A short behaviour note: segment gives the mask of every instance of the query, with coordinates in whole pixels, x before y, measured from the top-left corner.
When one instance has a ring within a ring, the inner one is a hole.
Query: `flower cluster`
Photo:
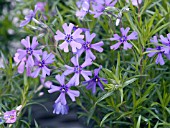
[[[98,69],[94,69],[94,73],[94,77],[90,78],[92,76],[93,72],[86,68],[91,65],[96,60],[96,56],[93,52],[94,50],[101,53],[105,50],[102,47],[104,44],[103,40],[93,44],[96,35],[95,33],[90,33],[90,30],[86,28],[81,28],[71,23],[65,23],[62,25],[63,31],[57,30],[54,36],[55,41],[57,41],[59,45],[59,49],[64,51],[66,53],[73,53],[70,55],[73,55],[70,60],[73,66],[64,64],[65,70],[61,74],[56,75],[55,79],[59,82],[60,86],[56,86],[50,81],[45,82],[45,78],[50,75],[50,69],[48,65],[53,63],[55,56],[51,53],[48,54],[47,51],[43,51],[37,47],[39,44],[36,37],[33,37],[31,44],[29,36],[21,40],[21,44],[26,48],[24,49],[18,49],[15,55],[14,59],[18,66],[18,72],[23,74],[25,67],[28,76],[35,78],[41,73],[41,77],[40,79],[45,87],[49,89],[48,91],[49,93],[60,92],[60,94],[56,101],[55,101],[53,113],[58,114],[67,114],[69,108],[67,104],[66,97],[66,93],[74,103],[76,97],[79,97],[80,92],[75,90],[71,90],[71,86],[78,86],[81,82],[81,76],[86,80],[81,83],[86,86],[87,84],[86,89],[90,90],[91,88],[93,94],[97,93],[96,92],[96,85],[98,85],[102,91],[104,88],[104,83],[107,84],[107,79],[99,77],[99,73],[102,67],[101,65]],[[109,8],[114,6],[117,2],[117,0],[111,1],[113,0],[103,0],[99,1],[95,0],[81,0],[76,4],[80,10],[75,14],[82,18],[89,12],[89,13],[93,14],[95,18],[99,17],[100,15],[104,14],[105,10]],[[129,35],[127,35],[130,29],[128,26],[126,29],[122,28],[120,30],[122,35],[114,34],[113,38],[110,38],[111,41],[117,40],[119,42],[117,43],[110,47],[110,48],[115,50],[119,48],[122,43],[124,50],[132,49],[132,44],[130,44],[129,40],[136,40],[138,34],[134,31]],[[37,10],[44,11],[45,3],[40,2],[36,4],[34,11],[30,11],[30,13],[21,24],[22,27],[29,23],[32,19],[38,23],[43,23],[34,19]],[[83,63],[79,64],[79,58],[84,55],[85,53],[85,59]],[[65,77],[72,76],[68,81],[65,85]],[[92,7],[92,10],[89,9]]]
[[[147,50],[148,53],[149,51],[148,57],[153,57],[155,55],[157,56],[156,61],[155,60],[156,64],[164,65],[165,63],[163,57],[164,54],[166,56],[169,61],[170,59],[170,33],[166,35],[168,36],[166,37],[165,37],[162,35],[160,35],[160,39],[158,40],[157,36],[155,36],[149,41],[154,44],[155,48],[149,48],[145,49]],[[159,45],[159,41],[161,42]]]
[[[26,68],[27,74],[27,76],[32,76],[30,77],[36,78],[39,74],[42,69],[42,77],[44,78],[47,76],[45,75],[50,75],[50,69],[46,67],[48,66],[46,65],[52,64],[54,61],[54,55],[52,53],[48,54],[45,50],[43,53],[41,49],[37,50],[36,49],[36,48],[39,44],[36,37],[33,37],[32,42],[32,44],[30,44],[30,38],[29,36],[25,38],[27,39],[23,39],[21,40],[21,44],[26,48],[24,49],[18,49],[16,54],[15,55],[14,59],[17,64],[19,64],[18,68],[18,72],[21,73],[23,73],[25,68]],[[37,67],[37,69],[33,72],[31,71],[35,68],[33,67]]]
[[[111,14],[112,13],[110,9],[110,12],[108,9],[114,8],[115,4],[119,1],[117,0],[79,0],[77,3],[78,10],[76,11],[76,15],[78,18],[83,19],[88,13],[94,15],[94,18],[97,18],[103,14],[108,11],[108,14]],[[137,6],[141,4],[142,2],[142,0],[126,0],[127,3],[131,3],[135,6]]]

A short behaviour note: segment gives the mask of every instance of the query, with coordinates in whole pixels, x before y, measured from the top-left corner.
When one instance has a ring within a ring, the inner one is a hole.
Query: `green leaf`
[[[138,118],[137,124],[136,128],[140,128],[141,120],[141,114]]]
[[[106,119],[110,116],[116,112],[111,112],[107,114],[103,117],[103,118],[100,124],[100,128],[102,126]]]

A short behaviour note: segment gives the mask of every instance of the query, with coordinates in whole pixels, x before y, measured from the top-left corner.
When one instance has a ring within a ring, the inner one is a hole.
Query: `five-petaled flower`
[[[47,76],[45,75],[50,75],[50,69],[46,67],[48,66],[46,65],[52,64],[54,61],[54,57],[55,57],[52,53],[48,54],[45,50],[42,55],[42,59],[37,59],[39,60],[35,59],[35,66],[37,66],[37,69],[32,73],[31,74],[32,77],[35,78],[37,77],[41,70],[42,70],[42,77],[44,78]]]
[[[38,46],[38,42],[36,37],[33,37],[32,43],[30,46],[30,37],[28,36],[27,35],[26,39],[22,39],[21,42],[21,44],[25,46],[26,49],[25,50],[21,49],[18,49],[17,52],[19,54],[18,59],[21,61],[26,61],[26,67],[33,67],[34,65],[34,61],[33,56],[37,59],[41,58],[39,57],[42,53],[42,50],[36,50],[34,49]]]
[[[165,48],[165,53],[168,59],[170,60],[170,32],[168,35],[167,33],[167,37],[165,37],[162,35],[160,35],[160,40],[162,43],[163,44],[167,47],[163,47]]]
[[[148,57],[154,57],[152,56],[157,55],[156,62],[156,64],[164,65],[165,64],[164,60],[162,56],[163,54],[167,55],[165,54],[168,53],[168,50],[166,46],[159,44],[158,45],[158,41],[157,36],[155,36],[150,40],[153,44],[154,42],[154,44],[156,48],[147,48],[146,51],[150,51],[150,54],[149,52]]]
[[[85,80],[89,80],[90,78],[88,77],[92,75],[92,73],[93,72],[84,70],[82,69],[92,64],[92,60],[90,59],[86,59],[84,63],[81,65],[79,65],[78,59],[78,55],[77,55],[71,58],[71,61],[74,65],[74,67],[71,67],[67,65],[65,65],[66,69],[64,72],[65,77],[66,76],[70,74],[74,73],[74,75],[70,80],[69,82],[75,85],[75,86],[79,85],[79,78],[81,74],[85,79]]]
[[[10,110],[12,111],[7,111],[5,112],[3,117],[5,121],[5,123],[15,123],[17,118],[16,115],[17,117],[16,110]]]
[[[65,41],[63,43],[59,45],[60,49],[64,49],[64,52],[69,52],[69,50],[68,46],[70,45],[72,49],[72,51],[73,53],[78,51],[76,50],[79,49],[83,46],[81,44],[77,42],[77,39],[83,39],[84,37],[84,35],[81,35],[82,29],[78,29],[80,28],[76,29],[72,34],[72,31],[74,26],[71,22],[68,27],[66,23],[64,24],[62,25],[64,26],[62,26],[64,30],[64,34],[60,31],[59,30],[55,33],[58,34],[54,36],[56,41],[63,40]]]
[[[103,41],[97,42],[99,43],[91,44],[91,43],[94,38],[96,35],[95,33],[92,33],[91,36],[89,31],[86,31],[85,33],[86,41],[85,41],[81,39],[78,41],[82,44],[82,48],[78,50],[77,54],[78,54],[79,57],[84,51],[86,52],[86,56],[85,59],[90,59],[95,60],[96,59],[95,55],[91,52],[91,49],[97,50],[99,52],[103,52],[103,48],[102,47],[100,47],[104,45]]]
[[[112,41],[116,40],[119,42],[115,44],[110,47],[110,48],[115,50],[119,48],[122,43],[124,45],[123,49],[128,50],[126,49],[131,49],[132,47],[132,46],[129,42],[128,44],[128,40],[135,40],[139,37],[136,36],[138,35],[137,32],[133,31],[128,37],[127,34],[128,33],[130,29],[128,26],[126,29],[122,28],[121,29],[122,36],[117,35],[119,34],[114,34],[114,37],[109,39]]]
[[[36,5],[35,6],[34,11],[32,10],[30,10],[28,15],[25,16],[24,20],[20,23],[20,27],[22,27],[28,24],[36,15],[38,9]]]
[[[102,67],[101,65],[100,67],[94,70],[94,77],[91,79],[87,81],[85,81],[82,83],[86,85],[87,83],[86,89],[90,90],[91,89],[93,94],[96,93],[96,85],[98,85],[99,86],[101,90],[105,90],[104,89],[102,82],[107,83],[108,82],[105,78],[101,78],[99,77],[99,73]]]
[[[75,99],[75,97],[79,97],[80,93],[79,91],[75,90],[71,90],[70,87],[72,86],[74,86],[70,83],[65,84],[65,76],[63,75],[59,76],[61,75],[56,75],[56,77],[55,77],[58,82],[59,82],[60,86],[51,85],[49,90],[48,91],[49,93],[53,93],[59,91],[60,93],[60,94],[56,101],[55,102],[55,103],[59,103],[59,101],[62,105],[66,105],[67,103],[65,95],[68,94],[71,99],[74,103]]]

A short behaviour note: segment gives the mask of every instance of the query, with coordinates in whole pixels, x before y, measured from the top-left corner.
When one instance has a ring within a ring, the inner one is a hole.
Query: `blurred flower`
[[[95,55],[91,52],[91,49],[97,50],[99,52],[103,52],[103,48],[102,47],[100,47],[104,45],[103,41],[97,42],[99,43],[91,44],[91,43],[93,39],[96,35],[95,33],[92,33],[91,36],[89,31],[87,31],[85,32],[86,40],[87,41],[85,41],[81,39],[78,41],[82,44],[82,48],[77,51],[78,56],[79,56],[85,51],[86,52],[86,56],[85,59],[90,59],[95,60],[96,59]]]
[[[66,76],[70,74],[74,73],[74,75],[70,80],[69,82],[75,85],[75,86],[79,85],[79,80],[80,74],[86,79],[84,80],[89,80],[90,78],[88,77],[92,75],[92,72],[90,71],[83,70],[83,68],[92,64],[92,60],[90,59],[86,59],[84,63],[81,65],[79,65],[78,59],[78,55],[77,55],[73,57],[72,56],[71,61],[74,65],[74,67],[71,67],[67,65],[65,65],[66,69],[66,71],[64,71],[64,75]]]
[[[46,2],[37,2],[36,6],[37,8],[37,10],[43,11],[44,13],[45,9]]]
[[[58,103],[55,103],[53,107],[54,107],[53,113],[56,114],[61,114],[59,113],[63,114],[61,115],[68,114],[68,112],[69,108],[67,104],[65,105],[64,105],[60,102],[56,102]]]
[[[51,85],[49,90],[48,91],[49,93],[53,93],[59,91],[60,91],[60,95],[59,96],[55,102],[55,103],[59,103],[59,101],[62,105],[66,105],[67,103],[65,96],[65,94],[68,94],[71,99],[74,103],[75,99],[75,97],[79,97],[80,93],[80,92],[75,90],[71,90],[70,87],[72,86],[74,86],[70,83],[65,84],[65,76],[63,75],[59,76],[61,75],[56,75],[55,79],[56,77],[56,79],[60,84],[60,86],[57,86]]]
[[[136,36],[138,35],[137,32],[133,31],[128,37],[127,34],[128,33],[130,29],[128,26],[126,29],[122,28],[121,29],[122,36],[117,35],[119,34],[114,34],[114,37],[109,39],[112,40],[110,41],[116,40],[119,42],[115,44],[110,47],[110,48],[115,50],[119,48],[122,43],[124,45],[123,49],[128,50],[126,49],[131,49],[132,47],[132,45],[126,41],[131,40],[135,40],[139,37]]]
[[[36,5],[34,11],[32,10],[30,10],[28,15],[26,15],[24,19],[26,20],[24,20],[20,23],[20,27],[22,27],[28,24],[35,16],[38,8],[37,7]]]
[[[69,52],[68,45],[70,45],[72,49],[72,52],[77,52],[77,49],[79,49],[83,46],[81,44],[76,41],[76,39],[83,39],[84,37],[84,35],[80,35],[82,31],[82,30],[78,28],[78,29],[73,32],[73,34],[71,34],[74,26],[71,22],[68,27],[66,23],[62,26],[63,28],[65,33],[64,34],[60,32],[62,31],[57,30],[56,34],[58,34],[54,36],[56,41],[63,40],[65,41],[63,43],[59,45],[60,49],[64,49],[64,52]]]
[[[12,111],[7,111],[4,113],[4,117],[3,118],[5,119],[5,123],[15,123],[17,118],[16,115],[16,110],[10,110]]]
[[[14,58],[15,62],[18,63],[21,61],[20,65],[18,67],[18,71],[19,73],[23,73],[24,69],[25,66],[27,70],[27,74],[29,77],[30,73],[31,68],[30,70],[30,68],[34,66],[34,63],[33,56],[37,58],[37,59],[41,58],[38,56],[42,54],[42,50],[36,50],[34,49],[38,46],[38,42],[36,37],[33,37],[32,44],[30,47],[30,37],[28,36],[27,35],[26,39],[22,39],[21,42],[21,44],[25,46],[26,50],[20,49],[17,50],[17,53]],[[25,65],[26,63],[26,67]]]
[[[81,9],[77,11],[76,12],[76,16],[80,18],[81,19],[83,19],[88,12],[89,12],[90,4],[90,0],[86,0],[82,1],[80,3],[80,0],[78,4],[77,2],[79,8]]]
[[[168,47],[165,48],[164,46],[165,50],[165,55],[166,53],[169,60],[170,58],[170,33],[166,35],[168,36],[166,37],[165,37],[162,35],[160,35],[160,40],[162,43],[163,44]]]
[[[150,51],[150,54],[149,52],[148,57],[154,57],[152,56],[157,55],[156,62],[156,64],[164,65],[165,63],[162,56],[166,51],[167,50],[166,46],[161,46],[158,44],[158,40],[156,36],[154,36],[153,39],[149,40],[153,43],[154,43],[154,44],[156,48],[147,48],[146,51]]]
[[[105,83],[109,82],[105,79],[104,78],[100,78],[99,76],[99,73],[102,67],[101,65],[99,68],[94,70],[94,78],[93,78],[88,81],[84,81],[83,84],[87,84],[86,89],[90,90],[91,88],[93,95],[96,91],[96,83],[100,88],[102,90],[104,90],[103,85],[101,81],[103,81]]]
[[[142,3],[142,0],[131,0],[131,1],[134,6],[139,6],[137,5]],[[126,0],[127,3],[130,3],[130,0]],[[139,2],[139,3],[138,4],[138,2]]]
[[[111,7],[113,7],[117,2],[117,0],[114,0],[112,3],[112,0],[96,0],[96,4],[94,4],[92,5],[93,9],[94,10],[90,12],[95,15],[93,16],[96,18],[103,14],[106,8]]]
[[[47,76],[45,75],[50,75],[50,70],[51,69],[47,68],[47,65],[51,64],[55,61],[53,60],[55,56],[51,53],[49,55],[45,50],[42,55],[42,59],[38,59],[38,61],[36,58],[35,62],[35,66],[39,67],[30,75],[34,78],[36,78],[39,74],[42,69],[42,77],[44,78]]]

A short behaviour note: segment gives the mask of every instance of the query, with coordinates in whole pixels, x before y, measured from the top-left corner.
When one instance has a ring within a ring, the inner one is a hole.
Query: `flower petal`
[[[119,42],[115,44],[111,46],[110,45],[110,49],[114,49],[115,50],[119,48],[122,43],[123,42]]]
[[[100,47],[104,45],[103,41],[101,41],[97,43],[91,45],[91,49],[92,48],[98,51],[99,52],[103,52],[103,48],[102,47]]]
[[[70,90],[70,88],[67,92],[67,93],[73,102],[75,101],[75,97],[79,97],[80,93],[81,92],[74,90]]]
[[[57,30],[56,34],[58,34],[54,36],[54,37],[56,41],[63,40],[65,39],[65,33],[64,35],[61,31]]]
[[[65,40],[63,43],[59,45],[59,47],[61,50],[64,49],[64,52],[69,52],[68,45],[68,44]]]
[[[85,62],[80,66],[83,68],[87,66],[92,65],[92,60],[90,59],[86,59]]]
[[[34,78],[36,78],[39,74],[41,70],[41,68],[37,68],[32,74],[31,72],[31,76]]]
[[[55,77],[58,82],[62,85],[66,84],[65,83],[65,76],[63,75],[59,76],[61,75],[56,75]]]

